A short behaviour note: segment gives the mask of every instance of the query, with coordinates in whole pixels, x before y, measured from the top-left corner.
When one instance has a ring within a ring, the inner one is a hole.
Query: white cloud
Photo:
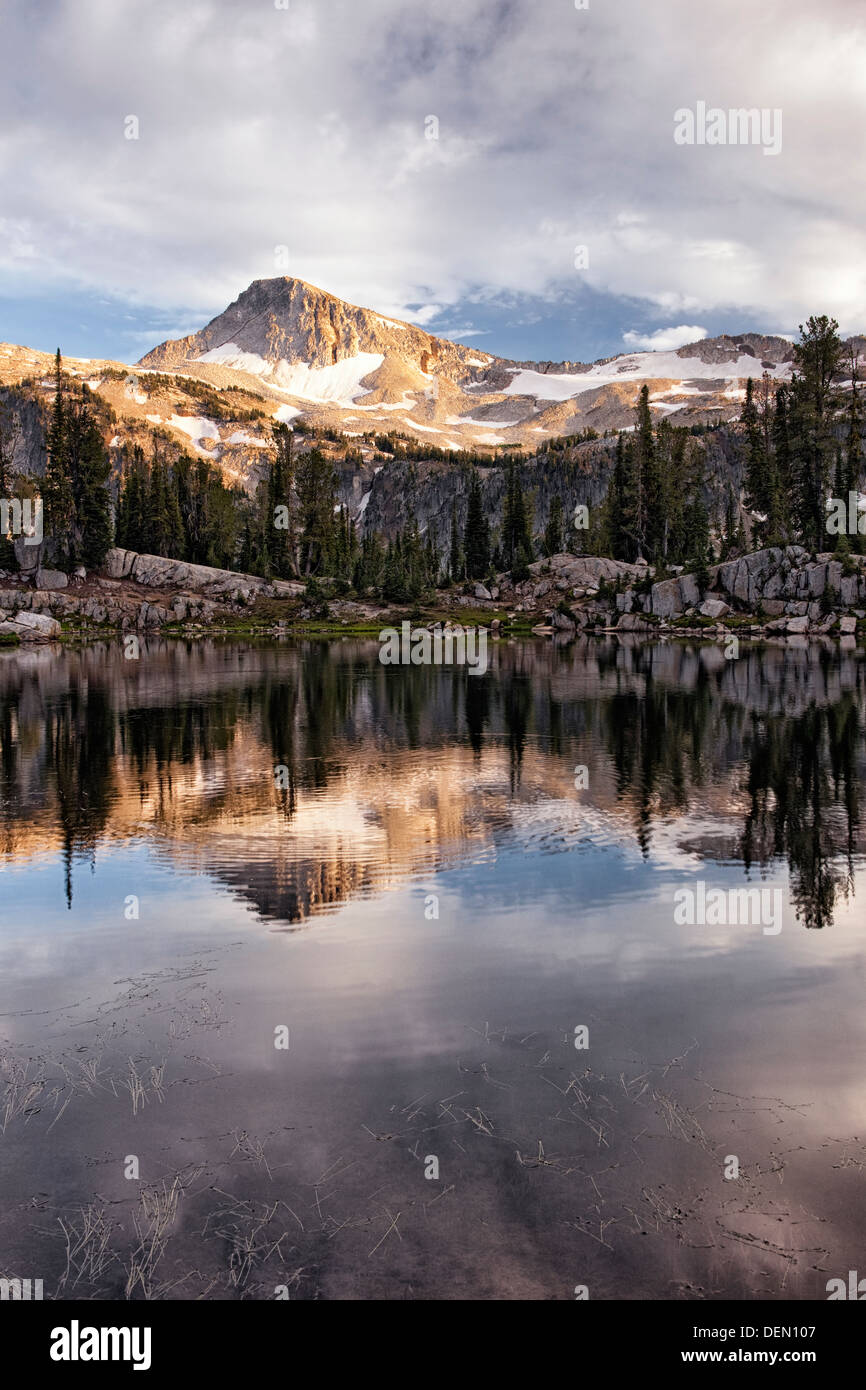
[[[293,0],[289,10],[232,0],[151,0],[143,6],[111,0],[55,0],[35,25],[29,0],[4,0],[0,22],[0,185],[12,239],[0,238],[0,276],[19,290],[74,284],[181,315],[218,313],[254,278],[283,273],[273,248],[288,245],[290,273],[379,310],[406,304],[456,306],[481,290],[553,297],[581,286],[639,301],[669,317],[739,311],[791,326],[813,311],[834,313],[846,329],[866,326],[866,195],[857,171],[866,112],[866,36],[862,0],[826,0],[822,7],[792,7],[789,0],[729,0],[720,24],[718,7],[669,0],[661,7],[634,0],[578,11],[567,3],[546,6],[540,24],[538,0],[439,0],[435,6],[407,6],[403,0]],[[754,147],[684,147],[673,144],[674,111],[699,101],[783,109],[785,146],[773,160]],[[140,140],[125,140],[122,123],[132,113],[140,119]],[[588,247],[589,269],[575,270],[576,245]],[[438,140],[426,139],[428,116],[438,119]]]
[[[659,329],[649,334],[643,334],[633,331],[628,331],[623,334],[623,341],[631,349],[639,349],[653,351],[671,351],[707,338],[707,330],[700,326],[678,325],[680,326]]]

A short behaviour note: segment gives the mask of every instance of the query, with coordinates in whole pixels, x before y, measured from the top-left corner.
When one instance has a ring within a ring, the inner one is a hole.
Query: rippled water
[[[826,1281],[862,1264],[864,1225],[863,831],[858,801],[866,767],[863,652],[789,642],[725,660],[722,648],[611,642],[494,644],[489,673],[379,665],[376,645],[155,642],[130,662],[119,645],[0,654],[0,1275],[43,1278],[49,1297],[370,1298],[571,1298],[582,1283],[594,1298],[826,1298]],[[756,923],[687,925],[676,912],[677,892],[755,887],[780,894],[780,931]]]

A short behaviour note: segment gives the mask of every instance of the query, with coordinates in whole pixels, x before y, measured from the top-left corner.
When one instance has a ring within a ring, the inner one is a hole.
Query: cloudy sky
[[[866,331],[866,232],[862,170],[866,123],[866,4],[859,0],[587,0],[433,0],[136,0],[3,0],[0,4],[0,340],[132,362],[158,341],[200,328],[254,279],[289,272],[357,303],[422,323],[431,330],[512,357],[590,360],[635,346],[669,346],[724,331],[794,332],[807,313],[830,312],[846,331]],[[761,144],[677,144],[674,116],[703,102],[709,108],[781,111],[781,150],[768,155]]]

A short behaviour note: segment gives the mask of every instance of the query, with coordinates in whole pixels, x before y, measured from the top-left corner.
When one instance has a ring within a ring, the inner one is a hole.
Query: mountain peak
[[[274,374],[281,363],[319,369],[361,356],[397,354],[426,374],[434,369],[464,374],[470,357],[486,364],[493,358],[426,333],[418,327],[349,303],[296,277],[284,276],[253,281],[224,312],[217,316],[198,333],[162,344],[142,358],[140,366],[154,368],[171,368],[182,362],[202,360],[266,376]]]
[[[141,359],[141,367],[198,376],[218,388],[231,386],[252,392],[275,404],[277,417],[286,421],[300,414],[354,437],[373,432],[407,432],[440,451],[464,448],[535,447],[551,436],[631,427],[639,388],[648,383],[652,413],[686,425],[731,418],[741,411],[747,378],[760,379],[765,370],[776,383],[791,377],[792,344],[783,337],[750,332],[701,340],[678,349],[630,351],[595,363],[514,362],[432,335],[423,328],[348,302],[299,278],[288,275],[253,281],[230,305],[196,334],[160,345]]]

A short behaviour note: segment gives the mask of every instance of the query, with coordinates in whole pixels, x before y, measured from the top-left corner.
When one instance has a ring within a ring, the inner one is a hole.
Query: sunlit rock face
[[[718,337],[669,352],[634,352],[598,362],[514,362],[428,334],[421,328],[346,302],[299,279],[282,277],[255,282],[200,332],[156,346],[138,365],[149,370],[188,372],[219,384],[252,385],[254,389],[283,395],[289,410],[360,435],[368,428],[397,429],[440,449],[490,448],[509,443],[535,448],[547,438],[591,427],[601,430],[631,425],[638,388],[648,383],[653,414],[683,423],[734,418],[740,411],[746,380],[768,374],[775,382],[789,379],[793,352],[787,339],[751,334]]]

